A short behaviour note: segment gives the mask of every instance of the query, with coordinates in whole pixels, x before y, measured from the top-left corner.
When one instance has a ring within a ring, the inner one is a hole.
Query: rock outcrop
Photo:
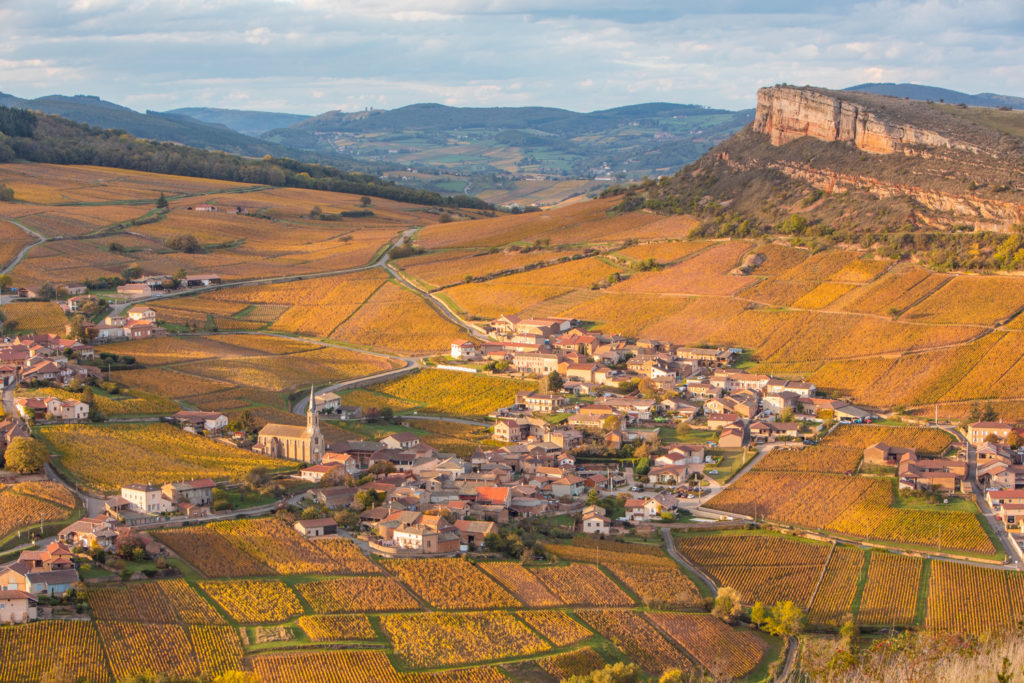
[[[778,146],[807,135],[826,142],[849,142],[865,152],[883,154],[907,151],[915,147],[953,148],[976,152],[977,148],[949,138],[935,131],[884,120],[866,106],[817,89],[781,85],[759,89],[753,130],[769,136],[772,144]]]

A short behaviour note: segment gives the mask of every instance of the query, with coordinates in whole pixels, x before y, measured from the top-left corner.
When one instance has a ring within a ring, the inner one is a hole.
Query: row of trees
[[[463,194],[448,196],[407,187],[367,174],[342,171],[333,167],[281,158],[266,157],[256,160],[174,144],[139,140],[119,130],[103,130],[58,117],[0,106],[0,163],[19,159],[53,164],[85,164],[248,183],[349,193],[424,205],[484,209],[493,209],[487,202]]]

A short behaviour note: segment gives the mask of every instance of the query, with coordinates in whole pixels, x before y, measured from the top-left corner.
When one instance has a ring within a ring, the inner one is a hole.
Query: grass
[[[850,610],[852,614],[859,614],[859,610],[865,586],[867,581],[869,565],[871,560],[872,550],[869,549],[864,552],[864,562],[862,563],[861,572],[857,585],[856,591]]]
[[[927,611],[927,600],[930,581],[931,567],[931,560],[928,558],[924,558],[922,564],[922,575],[919,585],[914,626],[922,626],[925,622]]]

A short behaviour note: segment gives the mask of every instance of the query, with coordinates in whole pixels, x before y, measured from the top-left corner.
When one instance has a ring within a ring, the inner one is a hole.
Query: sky
[[[331,110],[388,109],[423,101],[460,106],[555,106],[586,112],[654,100],[734,109],[754,107],[756,88],[782,82],[840,88],[864,82],[912,82],[966,91],[1024,96],[1024,8],[1022,0],[899,0],[798,2],[794,0],[558,0],[0,0],[0,91],[29,98],[52,94],[90,94],[139,110],[202,106],[315,114]]]

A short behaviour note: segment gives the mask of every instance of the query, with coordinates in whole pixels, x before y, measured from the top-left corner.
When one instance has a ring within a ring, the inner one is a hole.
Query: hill
[[[263,139],[304,150],[343,153],[364,161],[391,162],[440,174],[435,179],[437,190],[462,190],[476,194],[515,188],[516,184],[541,177],[547,180],[597,179],[606,185],[614,179],[627,180],[671,172],[692,161],[750,121],[753,112],[710,109],[701,106],[664,103],[649,103],[587,113],[542,107],[494,108],[458,108],[435,104],[417,104],[393,110],[374,110],[351,113],[333,111],[263,135]]]
[[[285,147],[240,133],[224,125],[213,125],[180,113],[171,112],[164,114],[153,112],[141,113],[94,96],[70,96],[54,95],[27,100],[0,92],[0,106],[31,110],[54,115],[104,129],[119,129],[139,138],[178,143],[203,149],[213,149],[246,156],[293,156]]]
[[[59,164],[84,164],[240,182],[351,193],[428,205],[490,208],[485,202],[469,196],[444,197],[439,194],[402,186],[368,174],[346,172],[333,167],[299,162],[286,158],[266,157],[256,160],[175,144],[136,139],[116,129],[102,130],[55,116],[0,106],[0,162],[19,160]]]
[[[760,90],[754,122],[674,176],[629,189],[619,208],[695,214],[705,222],[697,233],[706,237],[780,235],[817,249],[839,244],[868,246],[891,258],[914,257],[941,268],[1020,268],[1024,260],[1016,257],[1020,239],[1013,227],[1024,222],[1024,181],[1019,170],[1024,162],[1024,113],[911,101],[866,93],[782,85]]]
[[[309,118],[309,116],[286,113],[200,107],[188,107],[164,112],[163,115],[185,116],[205,123],[228,127],[233,130],[248,136],[258,136],[270,130],[291,126]]]
[[[990,93],[969,94],[953,90],[931,86],[905,83],[864,83],[844,89],[848,91],[857,91],[915,100],[942,102],[950,104],[963,104],[979,107],[1008,107],[1012,109],[1024,109],[1024,98]]]

